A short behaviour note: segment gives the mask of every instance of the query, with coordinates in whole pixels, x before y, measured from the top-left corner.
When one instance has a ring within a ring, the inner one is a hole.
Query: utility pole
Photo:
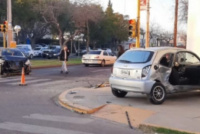
[[[175,0],[176,3],[175,8],[175,16],[174,29],[174,47],[178,46],[177,45],[177,30],[178,16],[178,3],[179,5],[178,0]]]
[[[146,48],[150,47],[149,46],[150,41],[149,38],[150,40],[149,35],[149,30],[150,32],[149,28],[150,14],[150,0],[147,0],[147,18],[146,31]]]
[[[136,48],[139,48],[140,46],[140,0],[137,0],[137,31],[136,44]]]
[[[8,25],[7,40],[7,46],[9,49],[10,45],[10,44],[13,40],[13,36],[12,21],[12,4],[11,0],[7,0],[7,17]]]

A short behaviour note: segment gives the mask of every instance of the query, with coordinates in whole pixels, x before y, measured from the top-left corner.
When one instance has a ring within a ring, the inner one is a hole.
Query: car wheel
[[[30,58],[31,59],[33,59],[33,55],[31,53]]]
[[[90,64],[85,64],[85,67],[88,67],[89,65]]]
[[[127,94],[127,92],[116,89],[113,89],[112,87],[112,92],[114,96],[121,98],[125,97]]]
[[[104,59],[101,63],[101,67],[105,67],[105,61]]]
[[[149,96],[149,99],[152,104],[158,104],[156,105],[161,104],[165,101],[166,95],[165,87],[160,83],[155,83],[151,90],[151,92]]]

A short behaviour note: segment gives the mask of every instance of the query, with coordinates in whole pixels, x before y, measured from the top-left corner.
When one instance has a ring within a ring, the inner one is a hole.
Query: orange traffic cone
[[[22,69],[21,82],[22,83],[18,85],[20,86],[26,86],[27,84],[25,82],[25,75],[24,66]]]

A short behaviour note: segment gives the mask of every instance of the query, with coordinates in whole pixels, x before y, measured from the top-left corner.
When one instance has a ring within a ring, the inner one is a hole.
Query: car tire
[[[105,67],[105,60],[102,60],[101,65],[101,67]]]
[[[89,65],[90,64],[85,64],[85,67],[88,67]]]
[[[162,84],[157,82],[157,83],[154,84],[151,90],[151,92],[149,96],[149,99],[152,104],[156,104],[157,105],[161,104],[165,101],[166,97],[166,92],[165,88]]]
[[[122,98],[126,96],[128,92],[123,91],[116,89],[112,88],[112,91],[113,95],[119,98]]]

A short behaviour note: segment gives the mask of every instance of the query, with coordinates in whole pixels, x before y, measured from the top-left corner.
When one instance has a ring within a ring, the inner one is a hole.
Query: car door
[[[109,54],[110,64],[114,64],[116,60],[116,56],[111,52],[107,53]]]
[[[103,58],[105,61],[106,66],[107,65],[111,63],[110,62],[109,56],[107,52],[108,51],[103,51]]]
[[[198,89],[200,88],[200,61],[199,57],[195,54],[191,52],[187,51],[181,51],[176,54],[176,59],[175,63],[177,67],[178,69],[179,67],[179,73],[181,73],[183,74],[182,77],[185,78],[186,83],[183,83],[184,81],[176,87],[181,91],[185,91],[189,90]]]
[[[169,79],[172,69],[172,64],[174,60],[174,53],[168,53],[164,54],[161,58],[159,62],[158,75],[159,78],[162,84],[166,86],[169,84]]]

